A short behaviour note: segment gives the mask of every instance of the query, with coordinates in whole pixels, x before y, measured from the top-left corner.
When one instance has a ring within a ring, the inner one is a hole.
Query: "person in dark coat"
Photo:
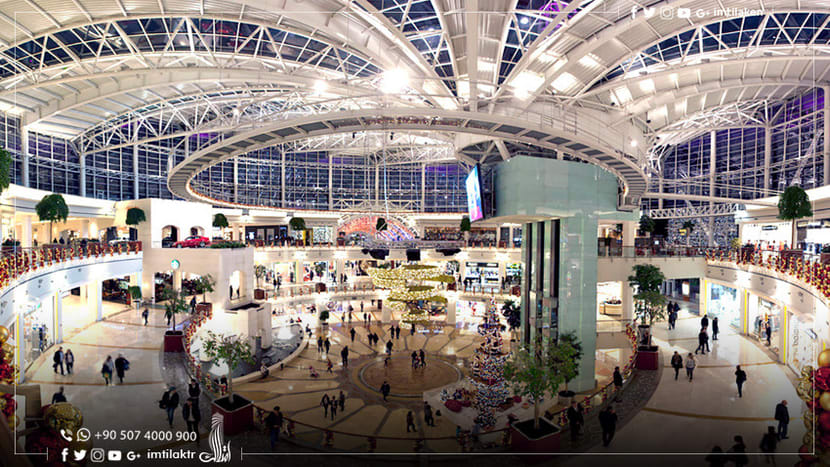
[[[742,387],[747,378],[746,372],[741,369],[740,365],[737,365],[735,373],[736,381],[739,397],[743,398],[742,397]]]
[[[327,354],[329,353],[331,344],[328,338],[324,340],[324,344],[325,352]]]
[[[618,417],[614,410],[612,405],[608,405],[599,415],[599,420],[602,431],[602,438],[603,446],[608,447],[615,434]]]
[[[714,446],[710,454],[706,456],[705,460],[709,465],[711,467],[723,467],[729,461],[729,457],[725,454],[720,446]]]
[[[66,395],[65,397],[64,391],[64,387],[60,385],[58,392],[54,393],[52,397],[51,404],[54,404],[63,402],[67,402]]]
[[[703,314],[705,315],[701,318],[701,327],[705,329],[706,328],[708,327],[709,323],[709,319],[707,314]]]
[[[578,408],[576,401],[571,401],[571,406],[567,410],[566,414],[569,425],[571,433],[571,437],[572,441],[576,441],[577,437],[579,436],[581,427],[584,423],[583,413]]]
[[[395,338],[398,339],[400,338],[400,329],[399,325],[395,327]]]
[[[698,335],[699,344],[694,353],[702,352],[704,356],[706,353],[706,349],[708,346],[708,335],[706,332],[705,328],[702,328]]]
[[[719,327],[718,318],[717,316],[713,318],[712,323],[712,340],[714,341],[718,340],[717,338],[719,331]]]
[[[388,400],[388,395],[389,395],[391,391],[391,387],[386,380],[381,384],[380,391],[383,395],[383,399],[386,403]]]
[[[64,375],[64,353],[62,347],[59,347],[57,351],[53,354],[53,369],[56,374],[59,367],[61,375]]]
[[[420,364],[422,367],[426,367],[426,364],[425,353],[423,349],[421,349],[420,348],[418,356],[419,355]]]
[[[170,428],[174,427],[173,426],[173,422],[175,411],[179,404],[180,399],[175,387],[171,386],[169,390],[165,392],[160,403],[160,407],[164,408],[166,411]]]
[[[778,421],[778,425],[777,432],[779,439],[788,439],[787,432],[788,425],[789,421],[789,415],[787,407],[787,400],[783,400],[778,404],[776,405],[774,418]]]
[[[431,427],[435,427],[434,419],[432,409],[428,402],[424,401],[424,420],[426,425]]]
[[[279,439],[280,432],[283,424],[284,418],[279,406],[275,406],[265,419],[265,425],[269,430],[270,436],[271,450],[273,451]]]
[[[767,431],[761,439],[760,446],[761,451],[765,453],[765,459],[767,464],[775,464],[775,458],[773,454],[775,453],[779,440],[774,426],[769,426]]]
[[[770,322],[769,323],[769,319],[765,324],[766,345],[771,347],[771,338],[772,330]]]
[[[201,419],[201,415],[199,411],[198,406],[193,403],[193,399],[188,399],[182,407],[182,414],[186,424],[188,432],[192,432],[196,434],[196,442],[198,443],[199,438],[198,425]]]
[[[679,371],[683,366],[683,359],[676,350],[671,359],[671,365],[675,372],[675,380],[677,380],[679,375]]]
[[[199,383],[195,379],[191,379],[191,380],[188,386],[188,397],[194,401],[194,405],[198,406],[199,402],[199,399],[201,391]]]
[[[71,349],[67,349],[64,355],[64,360],[67,374],[72,374],[74,365],[74,355]]]
[[[748,458],[746,454],[746,447],[743,441],[743,437],[737,434],[734,438],[735,444],[729,449],[730,457],[731,461],[738,467],[744,466],[748,464]]]
[[[615,392],[616,396],[615,400],[618,402],[620,401],[619,396],[621,392],[623,385],[623,378],[621,374],[618,366],[614,368],[613,379],[613,383],[615,387]]]
[[[123,384],[123,380],[126,372],[129,368],[129,361],[120,353],[118,357],[115,361],[115,365],[116,373],[118,377],[121,384]]]
[[[349,351],[348,346],[344,346],[342,350],[341,351],[341,358],[342,364],[344,368],[348,368],[348,363]]]
[[[350,333],[351,341],[354,342],[356,334],[356,332],[354,328],[352,328],[351,330],[350,328]]]
[[[417,432],[417,429],[414,422],[414,416],[412,411],[408,411],[408,412],[406,416],[406,425],[407,433],[409,433],[411,428],[412,431]]]
[[[149,311],[149,310],[146,306],[144,310],[142,313],[142,317],[144,320],[144,325],[146,326],[148,325]]]

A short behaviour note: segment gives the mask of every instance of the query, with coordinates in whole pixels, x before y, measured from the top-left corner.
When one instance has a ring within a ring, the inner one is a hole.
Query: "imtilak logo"
[[[211,423],[211,432],[209,438],[209,444],[211,452],[203,452],[199,454],[199,460],[204,463],[227,463],[231,461],[230,440],[224,445],[223,423],[223,419],[222,415],[217,413],[212,416]]]

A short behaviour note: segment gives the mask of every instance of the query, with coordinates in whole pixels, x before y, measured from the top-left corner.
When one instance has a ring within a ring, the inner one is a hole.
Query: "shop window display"
[[[44,307],[39,303],[31,308],[24,316],[25,365],[27,366],[34,361],[48,348],[53,344],[52,334],[54,325],[53,315],[51,307]]]
[[[768,322],[771,328],[770,345],[770,350],[777,354],[779,351],[778,340],[781,324],[781,316],[782,308],[775,303],[753,295],[750,302],[748,317],[749,329],[749,333],[764,343],[768,342],[767,341],[766,329]]]
[[[813,329],[813,324],[810,317],[804,317],[793,315],[789,321],[789,331],[788,336],[790,340],[788,344],[788,363],[796,372],[800,373],[802,368],[806,365],[810,365],[817,360],[817,336]]]
[[[710,282],[709,287],[709,298],[706,304],[707,308],[706,312],[711,318],[717,316],[722,326],[728,324],[737,328],[741,328],[741,315],[739,295],[737,289]]]

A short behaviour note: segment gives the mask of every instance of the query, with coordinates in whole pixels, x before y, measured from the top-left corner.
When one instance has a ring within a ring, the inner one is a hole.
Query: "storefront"
[[[622,317],[622,303],[621,299],[622,291],[622,282],[616,281],[610,282],[597,282],[597,311],[599,315],[618,317]]]
[[[518,286],[521,284],[522,272],[522,263],[508,263],[505,268],[505,287]]]
[[[761,249],[768,250],[777,250],[784,244],[791,243],[791,224],[788,222],[780,222],[776,223],[752,224],[744,224],[741,228],[741,243],[744,245],[751,244]]]
[[[290,262],[281,262],[277,263],[272,263],[270,267],[271,273],[272,278],[280,277],[282,284],[286,284],[291,283],[294,276],[294,263]]]
[[[498,263],[494,262],[487,263],[481,262],[465,262],[464,278],[465,286],[473,290],[481,290],[498,289],[500,286],[499,267]]]
[[[765,299],[751,293],[747,311],[747,335],[757,338],[765,344],[768,341],[770,342],[770,350],[779,355],[779,333],[781,330],[783,307],[772,301]],[[768,323],[771,329],[771,335],[768,340],[766,331]]]
[[[459,300],[456,304],[457,321],[471,321],[472,318],[483,318],[486,311],[486,304],[481,302],[461,300]]]
[[[788,321],[789,327],[787,349],[787,363],[797,374],[801,374],[801,369],[806,365],[813,365],[816,360],[818,352],[818,341],[816,332],[814,330],[814,322],[811,316],[796,314],[790,314]]]
[[[334,262],[324,261],[317,261],[312,263],[306,262],[303,263],[303,282],[327,282],[332,280],[335,275],[334,266],[335,268]]]
[[[50,300],[30,307],[24,314],[24,340],[23,344],[24,366],[27,370],[29,365],[35,361],[41,354],[44,351],[54,344],[54,340],[55,320],[53,307]]]
[[[730,325],[737,329],[741,329],[741,319],[740,296],[736,288],[726,286],[708,281],[706,283],[709,290],[707,291],[706,312],[710,318],[717,317],[721,328],[727,325]]]

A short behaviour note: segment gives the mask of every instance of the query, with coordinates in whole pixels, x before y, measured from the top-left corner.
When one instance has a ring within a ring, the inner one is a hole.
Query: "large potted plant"
[[[576,394],[576,393],[568,388],[568,383],[575,378],[579,374],[577,365],[573,365],[575,366],[563,368],[565,383],[565,389],[558,392],[558,402],[562,405],[566,407],[570,406],[571,402]],[[582,354],[582,348],[577,336],[574,332],[560,334],[559,341],[560,348],[571,349],[567,357],[577,361],[581,360]]]
[[[212,311],[212,303],[207,302],[205,294],[214,292],[215,288],[216,282],[212,275],[206,274],[199,277],[195,282],[196,292],[203,295],[202,302],[196,305],[196,311],[201,312],[208,312]]]
[[[128,294],[131,300],[131,303],[135,303],[137,310],[140,306],[140,303],[142,298],[142,294],[140,286],[128,286]]]
[[[145,213],[141,208],[134,207],[127,210],[125,222],[128,226],[131,226],[129,231],[130,241],[137,241],[137,230],[134,226],[135,226],[142,222],[146,221],[146,217]]]
[[[53,238],[53,226],[54,222],[65,222],[69,214],[69,209],[62,195],[54,193],[45,196],[39,201],[35,207],[36,212],[40,221],[49,221],[50,228],[49,231],[49,243]]]
[[[506,300],[502,306],[502,314],[506,320],[508,326],[511,333],[511,342],[515,341],[515,331],[521,326],[521,315],[520,308],[514,300]]]
[[[327,320],[329,319],[330,313],[328,309],[322,308],[319,314],[319,318],[318,320],[320,325],[324,327],[328,325]]]
[[[651,234],[656,229],[656,224],[654,220],[647,215],[643,214],[639,221],[639,231],[644,234]]]
[[[469,240],[471,229],[471,222],[469,216],[463,216],[461,220],[459,229],[463,237],[466,245]]]
[[[687,247],[690,246],[691,235],[695,228],[695,224],[691,220],[687,220],[682,224],[682,228],[685,232],[686,240]]]
[[[225,215],[221,213],[218,213],[213,216],[212,226],[216,228],[223,229],[228,227],[229,223]]]
[[[304,219],[300,217],[293,217],[289,222],[289,226],[292,231],[299,232],[301,233],[301,240],[305,243],[305,233],[306,227]]]
[[[795,257],[800,260],[804,254],[797,244],[797,220],[806,217],[812,217],[813,213],[809,197],[805,190],[798,186],[790,186],[780,195],[778,206],[779,213],[778,217],[779,219],[791,221],[791,242],[788,249],[784,253],[784,257]]]
[[[634,311],[640,322],[638,326],[638,350],[636,366],[640,369],[657,369],[658,353],[658,348],[652,344],[651,329],[654,322],[663,318],[665,314],[665,298],[660,291],[660,286],[666,278],[657,266],[651,265],[637,265],[633,267],[634,274],[628,277],[629,285],[638,292],[634,297],[635,303]]]
[[[262,264],[258,264],[254,266],[254,274],[256,279],[257,287],[254,291],[254,298],[257,300],[265,300],[265,291],[260,287],[261,279],[265,276],[267,272],[267,268]]]
[[[184,352],[183,337],[183,332],[180,330],[176,330],[176,315],[180,313],[185,313],[190,310],[184,294],[175,290],[171,287],[167,287],[161,291],[161,296],[165,303],[165,316],[171,315],[171,319],[172,325],[171,329],[165,332],[164,341],[164,352]]]
[[[541,401],[549,394],[555,394],[568,377],[577,371],[579,350],[573,347],[573,341],[561,339],[557,342],[550,338],[538,341],[535,351],[524,347],[513,351],[504,366],[504,375],[517,395],[528,397],[533,404],[533,419],[514,422],[510,426],[512,447],[514,451],[540,453],[559,452],[560,428],[541,416]]]
[[[11,182],[11,170],[13,162],[11,154],[4,148],[0,146],[0,192],[6,190],[9,186]]]
[[[236,337],[217,334],[209,330],[203,344],[203,351],[207,357],[217,363],[224,363],[228,369],[226,376],[227,382],[227,395],[216,399],[212,403],[212,414],[220,413],[224,420],[224,430],[227,435],[234,435],[242,432],[253,426],[253,405],[251,401],[241,396],[233,394],[233,379],[230,371],[243,361],[253,364],[254,358],[249,344],[242,336]]]

